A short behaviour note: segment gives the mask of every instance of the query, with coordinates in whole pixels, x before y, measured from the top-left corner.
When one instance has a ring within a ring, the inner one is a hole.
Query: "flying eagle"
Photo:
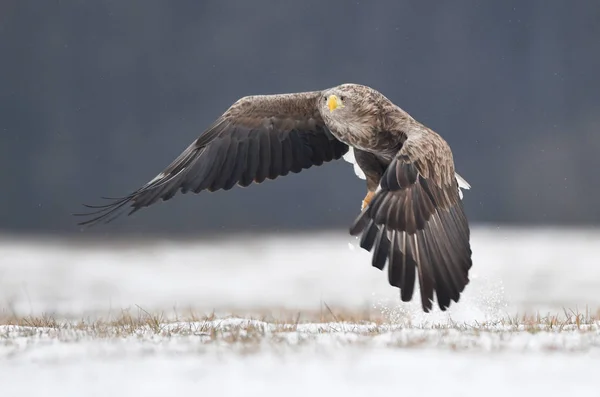
[[[432,309],[434,290],[441,310],[447,310],[452,300],[458,302],[461,293],[469,282],[468,272],[472,265],[469,227],[462,203],[461,189],[471,187],[455,171],[451,149],[442,137],[416,120],[375,89],[359,84],[344,84],[320,91],[243,97],[234,103],[165,169],[145,185],[128,195],[101,206],[86,206],[94,209],[92,218],[79,224],[86,225],[114,219],[124,205],[131,204],[129,215],[160,200],[170,200],[176,193],[229,190],[236,184],[243,187],[303,170],[342,158],[355,163],[355,172],[366,181],[367,194],[362,203],[361,211],[349,230],[351,235],[360,237],[360,247],[372,253],[372,265],[382,271],[387,261],[388,283],[400,289],[401,300],[407,302],[412,299],[416,276],[419,280],[422,309],[427,313]]]

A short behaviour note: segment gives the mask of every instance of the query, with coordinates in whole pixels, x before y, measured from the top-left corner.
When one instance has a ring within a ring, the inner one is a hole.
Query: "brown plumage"
[[[103,206],[86,206],[95,209],[90,219],[79,224],[86,225],[110,221],[120,214],[119,210],[129,204],[131,214],[160,200],[169,200],[179,191],[183,193],[232,189],[233,185],[245,186],[293,173],[353,154],[356,164],[366,180],[367,192],[361,212],[349,230],[352,235],[360,236],[360,247],[372,253],[372,265],[382,271],[388,262],[388,279],[390,284],[399,288],[401,299],[406,302],[412,299],[416,277],[419,281],[422,309],[427,312],[431,310],[435,293],[440,310],[446,310],[452,301],[458,302],[461,293],[469,281],[468,272],[472,265],[468,222],[462,205],[459,185],[469,188],[455,172],[452,153],[447,143],[436,133],[418,122],[376,90],[362,85],[346,84],[324,90],[290,94],[250,96],[239,99],[164,170],[147,184],[128,195]]]

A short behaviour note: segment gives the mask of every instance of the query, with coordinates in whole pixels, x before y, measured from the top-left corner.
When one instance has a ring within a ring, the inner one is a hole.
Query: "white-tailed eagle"
[[[366,180],[367,193],[362,203],[362,210],[350,228],[351,235],[360,236],[360,247],[372,253],[372,265],[382,271],[386,263],[389,283],[400,289],[401,301],[412,300],[416,277],[419,281],[422,308],[426,313],[431,310],[435,293],[440,310],[446,310],[452,301],[458,302],[460,295],[469,281],[468,273],[472,265],[469,227],[462,203],[461,189],[470,187],[455,171],[452,152],[446,141],[435,132],[417,121],[379,92],[369,87],[355,84],[345,84],[320,91],[271,95],[248,96],[238,100],[210,126],[166,168],[147,184],[128,195],[101,206],[86,206],[95,209],[91,218],[79,224],[85,225],[111,220],[119,214],[118,210],[129,204],[132,208],[129,214],[162,200],[169,200],[177,193],[228,190],[236,185],[243,186],[262,182],[345,157],[355,163],[355,172]]]

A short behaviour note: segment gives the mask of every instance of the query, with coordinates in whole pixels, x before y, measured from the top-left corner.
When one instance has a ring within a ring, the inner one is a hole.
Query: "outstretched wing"
[[[439,308],[443,311],[449,307],[451,300],[458,302],[461,293],[469,281],[468,272],[472,265],[468,223],[459,194],[459,184],[454,169],[450,148],[436,133],[410,135],[397,155],[387,168],[380,182],[380,188],[371,202],[361,213],[349,230],[352,235],[361,235],[360,246],[367,251],[372,251],[372,265],[382,270],[388,260],[388,279],[390,284],[400,288],[402,302],[411,301],[414,292],[415,278],[419,279],[421,302],[424,312],[432,310],[433,295],[435,291]]]
[[[93,224],[102,221],[110,221],[120,214],[119,210],[128,204],[132,207],[129,215],[160,200],[170,200],[179,190],[183,193],[192,192],[228,190],[235,185],[245,186],[293,173],[340,158],[348,151],[348,146],[333,137],[323,122],[317,107],[320,91],[290,94],[253,96],[242,98],[235,103],[165,169],[147,184],[128,195],[101,206],[85,206],[96,211],[76,216],[92,216],[79,225]]]

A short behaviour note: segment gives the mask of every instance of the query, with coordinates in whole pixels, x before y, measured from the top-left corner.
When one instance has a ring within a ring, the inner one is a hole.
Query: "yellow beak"
[[[330,95],[327,102],[328,107],[331,113],[332,112],[339,108],[343,108],[344,106],[336,95]]]

